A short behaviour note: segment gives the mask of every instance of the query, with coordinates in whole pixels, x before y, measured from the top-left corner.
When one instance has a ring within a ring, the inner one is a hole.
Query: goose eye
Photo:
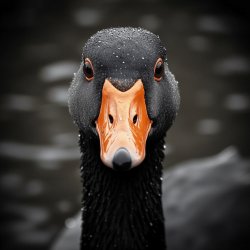
[[[154,69],[154,78],[156,81],[160,81],[164,72],[164,64],[162,59],[160,57],[156,62]]]
[[[91,81],[94,77],[94,73],[93,66],[90,60],[91,59],[86,58],[84,62],[83,70],[85,77],[88,81]]]

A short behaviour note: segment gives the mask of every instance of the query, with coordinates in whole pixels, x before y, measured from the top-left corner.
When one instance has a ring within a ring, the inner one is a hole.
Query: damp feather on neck
[[[162,169],[161,160],[163,157],[163,139],[154,148],[148,147],[148,153],[146,158],[142,165],[132,170],[126,172],[122,172],[115,171],[104,166],[100,160],[96,160],[94,156],[98,151],[98,144],[94,145],[90,142],[87,142],[84,134],[80,132],[80,145],[82,153],[82,158],[81,173],[83,184],[83,197],[82,204],[83,208],[82,213],[82,234],[81,241],[82,249],[117,249],[124,250],[129,249],[133,250],[148,249],[165,249],[165,240],[164,221],[161,203],[161,195]]]

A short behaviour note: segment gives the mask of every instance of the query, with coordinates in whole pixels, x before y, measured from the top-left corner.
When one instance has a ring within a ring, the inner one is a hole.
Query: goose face
[[[148,141],[155,142],[164,135],[173,122],[179,105],[179,97],[177,83],[172,75],[169,71],[166,62],[166,50],[157,36],[145,30],[138,28],[115,28],[100,31],[90,38],[85,45],[83,51],[83,56],[81,65],[72,82],[69,92],[69,110],[75,122],[81,130],[91,138],[100,140],[100,156],[103,163],[109,167],[120,170],[126,170],[139,165],[144,160],[146,144]]]

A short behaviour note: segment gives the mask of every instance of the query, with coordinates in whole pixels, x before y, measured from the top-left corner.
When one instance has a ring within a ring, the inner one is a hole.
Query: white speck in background
[[[204,119],[199,121],[198,120],[197,126],[196,128],[198,133],[204,135],[211,135],[219,133],[221,130],[221,125],[220,121],[219,121],[215,119]]]
[[[160,20],[157,16],[152,14],[147,14],[149,15],[143,15],[139,20],[139,25],[143,27],[144,28],[148,29],[152,31],[156,30],[160,28]]]
[[[74,21],[80,26],[87,27],[91,27],[96,26],[101,22],[102,16],[101,12],[95,9],[86,8],[78,10],[74,14]]]
[[[77,222],[75,218],[68,218],[65,220],[65,224],[66,228],[74,228],[77,224]]]
[[[24,111],[22,112],[32,111],[36,109],[38,104],[37,100],[33,97],[26,95],[16,94],[13,94],[9,95],[3,96],[2,102],[2,106],[5,110],[18,111]]]
[[[75,62],[71,61],[58,61],[60,62],[55,62],[45,66],[40,70],[39,74],[42,81],[47,82],[52,82],[66,79],[70,79],[73,78],[73,75],[76,71],[79,66],[79,64]]]
[[[232,94],[230,95],[229,95],[225,98],[224,103],[225,108],[232,111],[242,111],[248,109],[250,105],[248,104],[250,104],[249,100],[249,96],[247,96],[243,94]]]
[[[62,200],[58,202],[57,205],[58,210],[63,213],[69,212],[72,208],[72,205],[70,201],[66,200]]]
[[[234,56],[233,56],[219,60],[215,63],[214,68],[215,73],[222,75],[240,74],[249,73],[250,69],[250,60],[247,58],[243,56],[236,55]]]
[[[14,173],[9,173],[5,175],[2,175],[0,179],[0,184],[2,188],[7,189],[12,189],[17,190],[15,189],[21,187],[21,186],[23,183],[23,177],[22,179],[21,175]]]
[[[0,145],[0,154],[2,157],[6,157],[15,159],[24,160],[28,160],[38,162],[40,163],[42,161],[47,162],[51,162],[56,161],[54,162],[79,159],[79,151],[78,147],[62,148],[58,146],[54,146],[36,145],[26,144],[18,142],[1,142]]]
[[[188,38],[188,41],[187,41],[190,48],[195,51],[201,52],[209,50],[210,46],[208,39],[206,37],[200,36],[196,35],[198,36],[192,36]]]
[[[25,193],[28,195],[35,196],[41,194],[44,190],[44,183],[43,185],[42,181],[38,180],[32,180],[28,182],[25,187]]]
[[[197,22],[197,26],[200,31],[212,33],[227,33],[230,31],[229,27],[225,22],[224,20],[218,17],[214,16],[210,16],[206,15],[208,16],[203,16],[199,18]]]
[[[63,106],[67,106],[68,102],[68,87],[60,86],[59,86],[49,89],[48,94],[47,92],[47,97],[49,100],[50,101]]]

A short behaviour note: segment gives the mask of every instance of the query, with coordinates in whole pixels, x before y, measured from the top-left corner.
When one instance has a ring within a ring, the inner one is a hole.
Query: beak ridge
[[[110,81],[106,79],[102,91],[102,99],[100,111],[96,124],[97,131],[99,135],[101,152],[101,158],[104,164],[110,167],[118,169],[129,169],[138,165],[145,159],[145,150],[147,137],[151,127],[152,122],[149,118],[147,113],[143,83],[140,79],[136,81],[134,85],[127,91],[123,92],[114,87]]]

